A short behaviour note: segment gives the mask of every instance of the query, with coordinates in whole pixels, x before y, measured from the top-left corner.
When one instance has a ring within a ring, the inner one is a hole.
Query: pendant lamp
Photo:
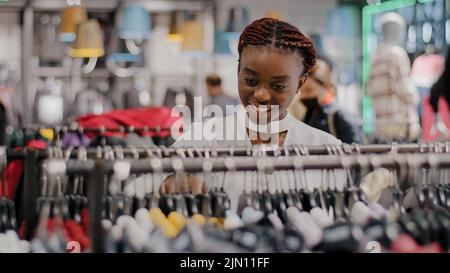
[[[60,27],[59,41],[64,42],[71,42],[75,41],[76,37],[77,28],[79,24],[87,20],[87,13],[85,8],[81,6],[69,6],[63,10],[61,29]]]
[[[203,26],[200,20],[196,17],[192,17],[185,21],[183,28],[183,32],[182,30],[183,40],[181,50],[185,53],[194,54],[198,54],[204,52],[204,39]]]
[[[229,11],[228,21],[226,29],[224,35],[224,39],[229,40],[227,41],[234,40],[238,40],[240,35],[240,34],[248,24],[249,22],[249,12],[247,8],[246,7],[243,7],[239,8],[231,8]]]
[[[170,15],[170,24],[168,37],[167,37],[170,42],[182,42],[183,38],[180,28],[179,16],[177,11],[173,11]]]
[[[103,45],[103,34],[99,24],[96,20],[92,19],[87,21],[80,24],[78,28],[77,35],[74,45],[70,52],[70,56],[76,58],[95,58],[102,57],[105,53]]]
[[[151,20],[149,12],[142,6],[137,4],[129,4],[124,7],[122,17],[122,21],[120,27],[119,33],[120,38],[128,40],[132,40],[141,41],[147,39],[150,34],[151,30]]]
[[[276,10],[269,10],[266,15],[266,17],[275,19],[282,20],[284,17],[282,13],[280,11]]]
[[[229,55],[233,53],[230,49],[229,41],[224,38],[225,32],[221,31],[216,31],[214,35],[214,54],[218,54]]]

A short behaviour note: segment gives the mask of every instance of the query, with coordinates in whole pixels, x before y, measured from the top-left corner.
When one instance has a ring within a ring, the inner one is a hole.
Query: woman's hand
[[[167,177],[163,182],[160,188],[160,192],[163,194],[171,193],[175,193],[190,192],[195,195],[195,194],[206,193],[208,190],[205,184],[200,178],[194,175],[190,174],[175,174]]]

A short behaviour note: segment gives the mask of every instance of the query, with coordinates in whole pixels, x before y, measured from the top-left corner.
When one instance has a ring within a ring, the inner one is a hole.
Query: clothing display
[[[373,60],[369,79],[366,88],[366,94],[372,98],[373,108],[375,115],[375,135],[384,138],[392,139],[401,138],[412,141],[418,137],[420,129],[419,119],[417,111],[417,106],[419,102],[419,95],[417,90],[409,78],[411,66],[408,57],[404,49],[398,46],[387,44],[381,44]]]
[[[354,154],[349,146],[330,146],[328,155],[307,155],[321,146],[289,146],[284,148],[284,155],[273,156],[278,153],[276,148],[261,147],[241,156],[214,156],[213,149],[197,150],[197,155],[181,156],[190,148],[173,150],[158,148],[149,148],[144,158],[133,155],[134,160],[125,161],[120,159],[121,150],[104,147],[101,154],[117,155],[105,180],[104,185],[92,183],[86,173],[76,173],[89,166],[90,153],[86,150],[73,151],[78,159],[70,159],[65,150],[52,148],[53,157],[40,167],[41,175],[31,184],[24,183],[21,188],[26,192],[28,186],[39,187],[35,200],[25,200],[35,205],[38,221],[32,226],[21,213],[17,218],[15,210],[23,200],[0,197],[0,242],[9,242],[0,247],[0,252],[58,253],[63,252],[151,253],[251,253],[368,252],[368,241],[379,242],[381,252],[392,253],[418,252],[425,253],[442,253],[450,250],[449,227],[450,192],[445,177],[450,165],[450,159],[444,151],[450,147],[450,143],[440,143],[435,146],[420,146],[420,153],[413,155],[402,152],[407,145],[392,148],[397,154],[371,154],[365,146],[358,147],[358,154]],[[166,176],[175,171],[179,186],[185,182],[182,170],[200,178],[204,186],[200,194],[179,188],[172,192],[160,191]],[[368,162],[361,167],[365,175],[359,186],[350,166],[344,162]],[[241,173],[233,178],[245,186],[242,192],[230,192],[227,185],[234,182],[229,179],[221,179],[220,172],[226,177]],[[436,169],[441,175],[426,170],[432,154],[443,168]],[[96,187],[104,188],[105,192],[98,195],[101,199],[91,199],[89,192]],[[348,184],[338,185],[338,172],[343,168]],[[318,178],[308,175],[316,169],[321,175],[319,186],[312,183]],[[424,184],[431,176],[440,178],[431,184]],[[237,208],[232,206],[235,193],[240,203]],[[392,159],[408,164],[399,169]],[[59,164],[66,166],[58,172],[51,171]],[[97,236],[102,236],[102,245],[95,244]],[[261,151],[274,151],[273,155],[262,155]],[[374,172],[368,172],[367,166],[375,167]],[[339,156],[332,151],[343,151]],[[174,150],[178,156],[170,155]],[[56,186],[53,190],[46,185]],[[426,153],[434,149],[434,154]],[[398,180],[406,176],[408,180]],[[412,197],[417,202],[409,202]]]
[[[125,270],[136,264],[118,261],[123,257],[143,257],[144,268],[164,268],[168,272],[235,271],[280,272],[308,268],[298,254],[341,253],[450,253],[450,98],[448,84],[450,61],[450,0],[386,0],[356,1],[316,0],[238,1],[234,0],[110,1],[38,1],[0,0],[0,187],[0,253],[61,253],[77,259],[95,254],[95,263]],[[24,258],[17,263],[7,260],[5,264],[19,269],[23,264],[46,269],[86,271],[86,262],[67,263],[62,257],[48,264],[42,254],[35,264]],[[337,264],[319,259],[313,267],[333,266]],[[403,266],[412,262],[397,259],[395,264]],[[364,263],[369,267],[388,263]],[[99,262],[113,256],[112,261]]]

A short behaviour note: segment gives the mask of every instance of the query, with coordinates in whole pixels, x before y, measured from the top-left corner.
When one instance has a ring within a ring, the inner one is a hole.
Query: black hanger
[[[15,204],[13,200],[8,199],[7,202],[7,207],[10,229],[15,230],[17,230],[18,226],[16,215]]]
[[[217,187],[217,183],[213,183],[216,184],[216,185],[210,193],[211,197],[211,203],[212,215],[215,217],[224,217],[225,215],[225,211],[230,209],[230,200],[228,196],[225,192],[223,188],[223,184],[225,179],[226,173],[227,172],[224,172],[220,189]],[[216,180],[218,179],[217,174],[215,176]]]
[[[145,206],[149,211],[150,209],[151,208],[158,208],[159,206],[159,198],[155,192],[155,179],[156,181],[155,175],[158,175],[159,178],[161,178],[161,160],[157,158],[153,158],[150,162],[151,165],[153,170],[152,177],[151,191],[149,192],[148,193],[147,187],[147,183],[145,184],[146,186],[146,193],[144,198],[145,202]],[[149,148],[146,149],[148,157],[153,157],[153,154]]]
[[[299,157],[293,161],[295,170],[300,172],[299,178],[302,182],[300,189],[297,190],[297,194],[299,201],[300,199],[301,206],[301,210],[308,212],[314,207],[318,206],[317,205],[311,193],[307,191],[307,179],[305,171],[303,168],[303,164]],[[302,151],[303,156],[304,155],[308,155],[309,153],[306,148],[305,146],[300,146]],[[298,147],[294,148],[298,151]]]
[[[6,198],[2,197],[0,199],[0,233],[4,233],[7,229],[8,230],[10,225],[9,224],[7,208]]]
[[[287,222],[287,214],[286,216],[287,203],[285,198],[286,196],[289,200],[290,199],[289,195],[285,193],[283,189],[280,190],[281,184],[280,186],[280,181],[278,176],[275,172],[274,174],[273,172],[272,177],[276,180],[271,182],[275,185],[276,191],[275,189],[275,193],[272,194],[272,205],[275,210],[276,211],[279,218],[285,223]],[[292,205],[292,200],[290,200]]]

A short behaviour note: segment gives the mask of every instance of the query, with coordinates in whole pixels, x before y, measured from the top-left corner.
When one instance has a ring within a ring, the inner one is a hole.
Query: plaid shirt
[[[412,83],[410,77],[411,65],[408,57],[404,49],[398,46],[382,44],[373,60],[370,76],[366,88],[366,94],[372,97],[373,109],[376,117],[375,124],[375,135],[385,138],[394,139],[400,138],[405,139],[412,140],[418,137],[420,132],[420,127],[418,114],[416,110],[419,100],[419,94],[416,88]]]

